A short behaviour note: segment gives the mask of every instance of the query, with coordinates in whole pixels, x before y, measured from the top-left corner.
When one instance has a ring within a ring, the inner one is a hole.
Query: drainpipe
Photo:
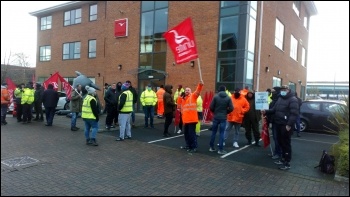
[[[256,91],[259,91],[259,87],[260,75],[260,64],[261,48],[261,42],[262,38],[261,40],[262,34],[262,27],[263,11],[263,1],[261,1],[261,5],[260,18],[259,33],[259,37],[258,54],[258,61],[257,76],[257,80]]]

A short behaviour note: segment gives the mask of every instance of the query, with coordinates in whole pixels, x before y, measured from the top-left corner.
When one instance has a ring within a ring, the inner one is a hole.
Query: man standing
[[[215,138],[218,128],[219,124],[220,125],[219,132],[220,132],[219,143],[219,147],[218,154],[224,154],[228,153],[224,150],[223,151],[224,134],[226,126],[227,114],[231,113],[232,112],[234,108],[231,98],[227,95],[225,86],[221,85],[219,88],[219,92],[214,96],[209,108],[212,113],[213,111],[213,121],[211,138],[210,143],[210,147],[209,151],[212,152],[216,151],[214,147]]]
[[[165,92],[164,87],[163,85],[160,85],[160,87],[156,93],[157,97],[157,117],[159,118],[163,118],[164,111],[164,107],[163,96]]]
[[[71,117],[71,131],[76,131],[80,129],[76,126],[76,124],[77,118],[79,113],[82,112],[82,105],[83,101],[82,94],[82,86],[79,84],[77,84],[76,89],[71,93],[70,108],[72,116]]]
[[[197,99],[203,87],[203,82],[201,81],[198,85],[195,92],[193,94],[188,86],[185,90],[185,97],[182,102],[182,119],[184,126],[184,134],[186,142],[186,145],[188,145],[188,149],[187,151],[191,153],[197,152],[197,148],[198,146],[197,141],[197,137],[195,131],[196,125],[198,121],[197,104]]]
[[[54,87],[53,84],[48,84],[48,88],[44,91],[43,96],[43,104],[45,108],[46,122],[45,126],[52,126],[53,120],[55,113],[55,109],[56,109],[59,98],[59,94],[52,88]],[[22,99],[23,101],[23,98]]]
[[[172,122],[174,116],[174,112],[176,107],[176,105],[172,97],[172,85],[165,85],[165,92],[162,99],[164,102],[164,113],[165,119],[164,128],[163,137],[167,137],[171,136],[168,130],[169,127]]]
[[[248,111],[244,116],[243,121],[243,125],[245,129],[245,135],[248,142],[247,141],[247,145],[251,145],[252,141],[252,130],[255,142],[255,146],[259,147],[260,146],[259,143],[260,137],[261,135],[259,131],[259,122],[261,119],[261,114],[260,110],[256,110],[255,101],[255,93],[252,91],[248,91],[247,95],[245,96],[248,102],[250,107]]]
[[[153,128],[154,128],[153,121],[154,113],[154,109],[157,102],[157,98],[156,94],[152,89],[151,84],[148,84],[147,89],[143,91],[140,97],[140,101],[143,107],[143,109],[145,117],[145,123],[144,128],[148,128],[148,118],[150,118],[150,127]]]
[[[22,120],[23,111],[23,107],[21,103],[22,93],[23,95],[25,85],[24,83],[20,83],[22,84],[18,85],[14,92],[14,96],[16,97],[16,109],[17,115],[16,113],[17,118],[17,122],[21,122]]]
[[[109,130],[110,128],[114,128],[113,121],[114,117],[115,118],[117,110],[117,100],[116,83],[112,83],[111,87],[109,88],[104,97],[105,103],[106,103],[105,105],[107,109],[106,123],[106,127],[105,128]]]
[[[133,112],[131,113],[132,127],[135,127],[135,115],[136,105],[138,97],[138,94],[136,90],[132,85],[131,81],[128,80],[125,82],[129,84],[129,90],[132,92],[133,96]]]
[[[7,83],[2,83],[1,88],[1,125],[5,125],[7,124],[6,119],[6,117],[8,106],[10,103],[10,97],[7,87]]]
[[[21,103],[23,107],[23,120],[22,124],[31,123],[32,115],[32,105],[34,101],[34,90],[31,88],[33,88],[32,83],[28,83],[24,89],[24,91],[22,95]]]
[[[294,125],[299,114],[299,107],[297,98],[292,94],[288,86],[283,85],[280,90],[280,96],[275,104],[272,109],[266,110],[262,110],[262,114],[274,114],[274,121],[276,124],[276,130],[278,142],[282,149],[282,159],[274,163],[278,165],[284,165],[278,168],[284,170],[290,169],[290,164],[292,151],[291,142],[291,137],[293,129],[292,128]]]
[[[120,126],[120,130],[119,137],[115,140],[118,141],[122,141],[125,139],[131,139],[131,126],[130,124],[131,114],[133,110],[133,95],[131,91],[129,89],[129,85],[128,83],[124,83],[121,88],[122,92],[119,97],[118,109],[119,113],[118,121]]]
[[[100,113],[97,101],[95,97],[96,95],[96,90],[93,88],[89,86],[85,86],[86,91],[87,89],[87,94],[83,101],[82,108],[82,116],[85,126],[84,131],[86,142],[87,145],[98,146],[96,139],[97,132],[99,127],[98,123],[99,119],[99,115]],[[91,130],[91,136],[90,133],[90,128]]]
[[[42,97],[44,90],[40,83],[36,83],[36,87],[34,95],[34,109],[36,114],[35,121],[43,121],[43,117],[42,102]]]

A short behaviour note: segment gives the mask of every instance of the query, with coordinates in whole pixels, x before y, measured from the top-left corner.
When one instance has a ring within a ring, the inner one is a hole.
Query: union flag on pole
[[[71,93],[73,89],[71,85],[70,86],[69,82],[66,81],[62,76],[58,75],[62,85],[62,88],[65,90],[66,96],[68,99],[71,99]]]
[[[164,33],[163,36],[167,41],[174,55],[176,64],[178,64],[185,63],[198,58],[198,54],[197,52],[196,45],[193,28],[192,27],[192,21],[190,17],[189,17],[173,28]]]
[[[47,88],[49,84],[53,84],[55,92],[56,91],[58,90],[58,81],[59,75],[57,71],[56,73],[55,73],[49,78],[44,82],[43,83],[44,88],[47,89]]]
[[[261,134],[261,138],[264,144],[264,148],[266,148],[270,143],[270,141],[269,130],[266,116],[262,118],[263,122],[262,130]]]
[[[5,79],[8,86],[7,88],[10,96],[10,102],[12,103],[14,99],[13,96],[14,90],[15,92],[16,87],[15,83],[9,78],[8,77]]]

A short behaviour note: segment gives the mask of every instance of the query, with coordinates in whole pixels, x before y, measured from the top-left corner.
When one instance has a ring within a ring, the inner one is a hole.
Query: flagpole
[[[200,77],[200,81],[203,82],[202,77],[201,69],[200,66],[200,62],[199,58],[197,58],[198,64],[199,73]]]

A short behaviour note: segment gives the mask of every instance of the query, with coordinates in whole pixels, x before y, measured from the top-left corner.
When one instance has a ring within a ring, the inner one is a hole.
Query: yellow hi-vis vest
[[[199,96],[197,99],[197,112],[202,112],[203,110],[203,106],[202,105],[203,101],[200,95]]]
[[[34,101],[34,94],[35,90],[33,89],[28,88],[24,88],[24,92],[22,94],[21,104],[32,104]]]
[[[14,92],[14,96],[17,98],[22,98],[22,93],[21,89],[17,88],[16,88]]]
[[[155,106],[157,102],[157,98],[156,94],[153,90],[147,91],[149,90],[146,90],[142,92],[140,99],[142,106],[150,105]]]
[[[120,103],[120,98],[122,94],[126,94],[127,98],[126,96],[126,100],[125,103],[123,107],[120,111],[123,112],[132,112],[133,110],[133,95],[131,91],[129,90],[123,92],[122,93],[119,97],[119,101],[118,106]]]
[[[92,111],[90,103],[91,100],[95,100],[96,102],[97,103],[96,99],[94,99],[96,98],[90,95],[86,95],[86,96],[83,102],[82,107],[82,116],[81,116],[82,118],[91,119],[96,119],[96,118]]]

